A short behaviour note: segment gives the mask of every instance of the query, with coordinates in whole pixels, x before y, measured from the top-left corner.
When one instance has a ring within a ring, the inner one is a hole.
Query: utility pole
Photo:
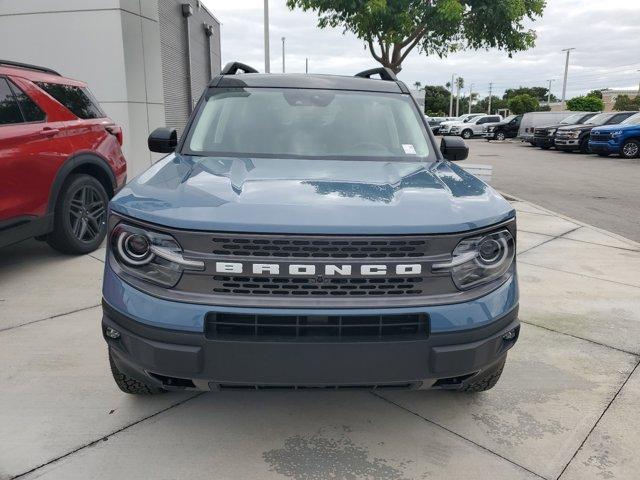
[[[470,86],[469,93],[469,98],[468,113],[471,114],[471,107],[473,91],[473,82]]]
[[[305,73],[308,74],[308,67],[309,61],[308,63],[308,58],[305,58]]]
[[[549,82],[547,98],[547,105],[550,106],[551,89],[551,85],[554,80],[555,79],[549,79],[548,82]]]
[[[456,95],[456,117],[460,116],[459,115],[459,108],[460,88],[460,79],[459,76],[456,80],[456,88],[457,86]]]
[[[285,42],[286,38],[282,36],[282,73],[285,73]]]
[[[574,50],[576,48],[570,48],[564,49],[561,51],[566,51],[566,58],[564,76],[563,86],[562,93],[562,109],[566,108],[565,107],[565,100],[566,90],[568,71],[569,61],[570,51]]]
[[[270,57],[269,34],[269,9],[268,0],[264,0],[264,41],[265,73],[270,73]]]
[[[492,93],[492,88],[493,82],[490,82],[489,85],[489,92],[488,109],[487,114],[491,114]]]
[[[449,113],[449,117],[453,117],[453,97],[454,81],[455,73],[453,73],[451,78],[450,89],[450,98]]]

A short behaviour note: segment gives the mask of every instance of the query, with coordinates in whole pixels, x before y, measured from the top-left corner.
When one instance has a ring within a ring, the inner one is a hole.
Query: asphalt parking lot
[[[640,436],[640,370],[640,245],[523,202],[513,202],[518,211],[519,230],[518,243],[521,286],[521,340],[511,353],[501,382],[491,391],[473,395],[448,392],[275,391],[168,394],[140,399],[122,394],[112,382],[100,329],[100,294],[104,249],[83,257],[66,257],[33,240],[0,250],[0,446],[0,479],[232,479],[241,478],[313,480],[333,479],[559,479],[635,479],[640,468],[637,447]],[[483,144],[477,148],[501,160],[509,151],[527,151],[527,146]],[[474,164],[488,158],[474,153]],[[492,173],[497,180],[502,174],[497,166]]]
[[[476,138],[468,141],[470,148],[469,162],[493,165],[492,185],[496,188],[554,211],[640,242],[640,159],[623,159],[615,156],[603,157],[551,150],[545,151],[515,140],[504,142],[487,142],[483,139]]]

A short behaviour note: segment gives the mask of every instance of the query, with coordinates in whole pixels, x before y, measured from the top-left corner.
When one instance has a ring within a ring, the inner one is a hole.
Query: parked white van
[[[567,111],[563,111],[559,112],[531,112],[524,114],[519,127],[518,136],[521,140],[533,144],[535,128],[547,125],[556,124],[560,122],[569,116],[579,112]]]

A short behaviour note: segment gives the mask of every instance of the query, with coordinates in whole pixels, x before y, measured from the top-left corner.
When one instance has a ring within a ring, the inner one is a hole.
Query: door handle
[[[49,137],[52,136],[56,135],[61,130],[54,128],[48,127],[44,127],[41,132],[44,135]]]

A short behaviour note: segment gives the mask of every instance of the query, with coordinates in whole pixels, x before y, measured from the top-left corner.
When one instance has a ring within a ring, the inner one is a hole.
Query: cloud
[[[567,97],[578,95],[595,88],[637,88],[640,81],[640,60],[638,53],[640,34],[640,3],[636,0],[609,0],[602,2],[591,0],[549,0],[543,18],[529,25],[538,32],[536,47],[528,51],[515,54],[510,58],[503,52],[488,50],[459,52],[446,58],[429,57],[412,52],[404,63],[400,78],[410,85],[419,80],[422,84],[445,84],[454,72],[464,77],[467,85],[474,84],[474,91],[487,95],[490,81],[498,93],[509,87],[547,85],[549,79],[553,79],[552,90],[557,96],[561,94],[565,55],[561,50],[570,47],[577,48],[571,53]],[[272,73],[282,69],[281,37],[286,37],[286,68],[288,72],[304,72],[305,58],[309,58],[310,72],[315,73],[351,74],[376,65],[362,42],[349,32],[344,33],[339,29],[317,29],[317,16],[313,12],[289,11],[284,0],[270,0],[270,32]],[[222,61],[239,60],[264,70],[263,31],[263,0],[204,0],[205,5],[222,21]]]

